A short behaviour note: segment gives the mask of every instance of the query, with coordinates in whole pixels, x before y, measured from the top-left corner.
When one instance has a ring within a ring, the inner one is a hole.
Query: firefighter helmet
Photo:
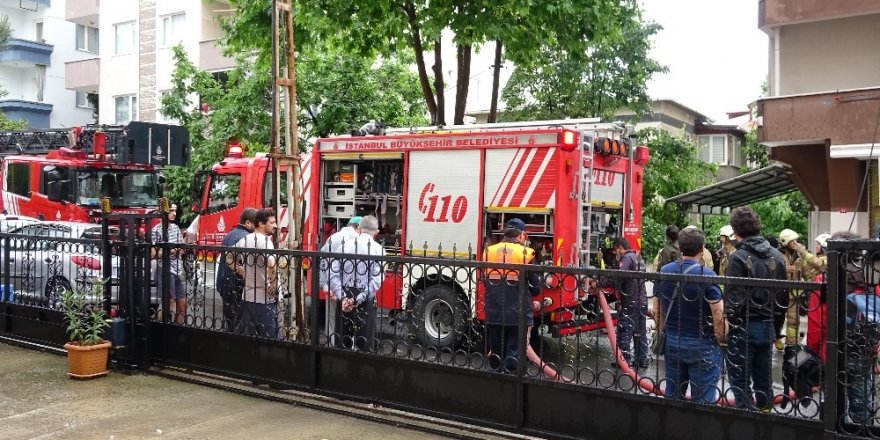
[[[795,231],[788,229],[783,229],[779,235],[779,241],[782,246],[787,246],[792,240],[796,240],[800,237]]]
[[[731,225],[726,225],[722,227],[721,227],[719,231],[719,236],[723,236],[728,238],[731,240],[735,239],[734,238],[734,233],[733,229]]]
[[[828,233],[823,233],[816,237],[815,241],[824,249],[827,248],[827,242],[831,237],[832,236]]]

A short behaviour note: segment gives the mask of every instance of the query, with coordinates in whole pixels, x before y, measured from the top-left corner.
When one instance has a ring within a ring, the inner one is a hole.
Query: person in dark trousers
[[[538,272],[528,272],[528,287],[529,295],[520,298],[519,292],[520,272],[516,270],[508,270],[488,268],[485,271],[485,308],[487,340],[491,353],[488,359],[489,367],[493,370],[500,370],[503,364],[506,371],[511,372],[516,371],[519,354],[519,338],[529,335],[533,319],[534,297],[541,294],[541,280]],[[523,245],[527,239],[525,224],[521,219],[513,218],[505,224],[504,237],[502,241],[487,248],[484,253],[484,261],[491,263],[512,264],[531,264],[534,259],[534,250]]]
[[[215,260],[221,263],[217,265],[216,288],[221,297],[223,304],[223,329],[230,332],[234,329],[238,309],[240,305],[244,282],[225,262],[225,253]],[[241,213],[238,224],[224,238],[221,246],[232,247],[248,234],[254,231],[255,218],[257,210],[253,208],[246,208]]]
[[[736,406],[767,412],[772,409],[772,381],[771,372],[772,350],[777,333],[774,327],[774,318],[785,314],[788,291],[778,289],[730,285],[725,290],[724,306],[731,327],[728,339],[729,345],[727,359],[730,382]],[[786,265],[783,256],[761,234],[762,224],[757,214],[749,207],[738,207],[731,212],[730,224],[738,241],[735,251],[728,256],[727,277],[787,280]]]
[[[618,303],[617,348],[622,354],[627,363],[634,368],[646,368],[649,362],[648,353],[647,327],[646,322],[648,312],[646,287],[643,279],[624,278],[617,281],[621,297]],[[618,237],[613,241],[612,249],[618,257],[619,270],[641,272],[645,272],[645,264],[642,258],[632,249],[626,238]],[[616,367],[618,363],[614,362],[611,366]]]

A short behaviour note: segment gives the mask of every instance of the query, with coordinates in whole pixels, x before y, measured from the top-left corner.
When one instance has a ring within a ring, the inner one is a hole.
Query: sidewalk
[[[350,439],[355,440],[378,439],[438,439],[443,437],[287,404],[269,401],[146,374],[128,375],[111,371],[108,377],[90,381],[77,381],[66,378],[66,357],[0,344],[0,437],[9,440],[40,438],[45,439],[140,439],[151,438],[174,439]]]

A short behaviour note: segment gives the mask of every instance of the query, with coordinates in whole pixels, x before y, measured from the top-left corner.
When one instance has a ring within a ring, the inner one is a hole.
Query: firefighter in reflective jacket
[[[541,280],[539,272],[528,272],[528,295],[519,296],[520,271],[488,268],[485,271],[485,308],[487,340],[491,352],[489,358],[489,367],[494,370],[500,369],[502,362],[507,371],[515,371],[519,354],[519,338],[528,335],[533,322],[533,310],[538,304],[531,298],[541,294]],[[522,220],[514,218],[506,222],[503,241],[487,248],[484,253],[484,261],[492,263],[517,264],[528,264],[533,261],[534,251],[524,245],[527,239],[525,224]]]

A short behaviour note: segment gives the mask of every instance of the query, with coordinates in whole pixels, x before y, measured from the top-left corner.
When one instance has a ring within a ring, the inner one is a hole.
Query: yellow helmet
[[[795,231],[788,229],[783,229],[779,235],[779,241],[782,246],[787,246],[792,240],[796,240],[800,237]]]
[[[726,237],[733,241],[734,238],[734,233],[733,229],[731,225],[726,225],[722,227],[721,227],[718,235]]]

